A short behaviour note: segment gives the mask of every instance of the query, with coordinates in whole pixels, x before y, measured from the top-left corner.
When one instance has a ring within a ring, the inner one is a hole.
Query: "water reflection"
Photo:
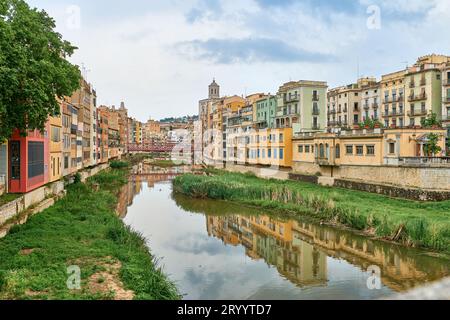
[[[429,256],[423,252],[365,238],[354,233],[316,224],[310,221],[294,217],[289,219],[254,208],[248,208],[231,203],[207,200],[196,200],[171,192],[171,184],[166,182],[178,173],[171,172],[134,175],[127,186],[123,188],[119,201],[118,212],[124,218],[127,214],[127,206],[131,210],[125,221],[149,238],[150,246],[156,255],[164,258],[165,267],[190,299],[280,299],[374,298],[388,294],[393,291],[400,291],[449,275],[448,261]],[[379,290],[368,290],[366,284],[368,274],[366,270],[371,264],[381,267],[383,288]],[[133,200],[139,195],[139,203],[133,204]]]
[[[372,265],[378,265],[382,270],[382,282],[390,288],[396,291],[403,291],[428,281],[433,281],[449,275],[449,261],[433,257],[422,251],[376,240],[369,239],[351,232],[296,219],[284,221],[282,217],[273,214],[267,215],[257,209],[241,208],[232,210],[229,203],[210,201],[203,201],[199,203],[182,195],[174,194],[173,197],[177,204],[186,211],[200,213],[206,215],[208,233],[220,239],[225,243],[236,245],[242,245],[246,247],[248,256],[256,258],[262,258],[268,263],[277,267],[281,274],[285,275],[289,269],[289,280],[300,279],[305,280],[296,282],[301,285],[307,281],[315,282],[327,279],[321,274],[326,274],[326,256],[344,260],[365,270]],[[224,209],[225,216],[219,216],[222,206],[229,207]],[[302,276],[297,270],[305,272]],[[238,214],[245,211],[245,215]]]

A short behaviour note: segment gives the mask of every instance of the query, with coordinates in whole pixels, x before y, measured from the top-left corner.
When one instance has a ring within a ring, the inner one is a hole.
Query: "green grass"
[[[119,169],[128,168],[130,165],[131,164],[127,161],[119,161],[115,160],[110,162],[110,167],[113,169]]]
[[[450,253],[450,201],[438,202],[418,202],[391,198],[381,195],[345,189],[323,187],[318,185],[302,182],[272,180],[265,180],[258,178],[251,174],[230,173],[213,169],[206,169],[211,176],[185,175],[177,177],[174,181],[174,190],[193,197],[217,199],[235,201],[258,206],[268,209],[275,209],[309,215],[325,221],[337,223],[384,238],[392,239],[397,235],[395,240],[406,245],[431,249],[442,252]]]
[[[185,165],[183,162],[175,162],[171,160],[152,160],[149,164],[154,166],[166,168],[171,167],[177,167]]]
[[[102,270],[105,261],[111,260],[122,264],[118,276],[126,290],[133,290],[135,299],[179,299],[177,289],[167,278],[148,249],[144,238],[123,224],[114,211],[119,188],[127,182],[127,172],[122,170],[111,170],[92,177],[87,184],[76,184],[69,186],[67,196],[45,211],[31,218],[25,225],[12,227],[9,235],[0,241],[0,298],[7,299],[108,299],[112,297],[110,292],[92,292],[87,285],[90,276]],[[73,291],[68,289],[66,284],[68,279],[67,268],[72,265],[79,265],[81,269],[82,289]],[[94,192],[93,183],[100,185],[100,191]],[[22,254],[25,249],[32,249],[31,254]]]
[[[13,201],[19,197],[21,196],[18,194],[4,194],[0,196],[0,206],[2,206],[12,201]]]

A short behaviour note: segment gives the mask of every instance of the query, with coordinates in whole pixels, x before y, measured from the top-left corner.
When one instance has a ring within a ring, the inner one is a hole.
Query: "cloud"
[[[298,63],[305,62],[313,62],[311,63],[321,62],[325,63],[335,60],[335,57],[325,54],[305,50],[277,39],[263,38],[247,38],[245,39],[211,39],[204,41],[199,40],[187,41],[178,43],[175,47],[180,54],[191,59],[205,60],[212,63],[226,64],[264,62]]]

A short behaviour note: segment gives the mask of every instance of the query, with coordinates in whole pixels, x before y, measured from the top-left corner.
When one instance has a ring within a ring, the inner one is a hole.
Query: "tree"
[[[424,150],[427,155],[431,155],[434,156],[438,154],[442,151],[442,149],[438,144],[439,139],[439,135],[434,133],[429,133],[427,136],[428,142],[425,146],[425,150]]]
[[[442,127],[442,123],[437,118],[437,114],[435,113],[433,113],[426,118],[421,121],[421,126],[425,128],[430,128],[436,126],[438,127]]]
[[[78,88],[81,78],[79,68],[66,60],[78,49],[65,40],[55,30],[55,21],[46,12],[31,8],[22,0],[0,0],[0,142],[10,137],[14,130],[18,129],[21,135],[26,135],[27,131],[36,129],[43,130],[49,116],[59,114],[59,109],[57,97],[69,96]]]

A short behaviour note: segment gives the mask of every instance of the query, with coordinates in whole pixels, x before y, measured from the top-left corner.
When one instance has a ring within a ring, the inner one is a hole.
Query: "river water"
[[[173,173],[168,170],[160,170],[156,173],[134,175],[120,193],[118,211],[124,222],[145,236],[153,255],[159,258],[160,264],[186,299],[376,299],[442,278],[450,274],[448,261],[433,257],[425,252],[369,239],[351,232],[320,225],[305,218],[294,217],[287,219],[270,212],[221,201],[191,199],[172,192]]]

